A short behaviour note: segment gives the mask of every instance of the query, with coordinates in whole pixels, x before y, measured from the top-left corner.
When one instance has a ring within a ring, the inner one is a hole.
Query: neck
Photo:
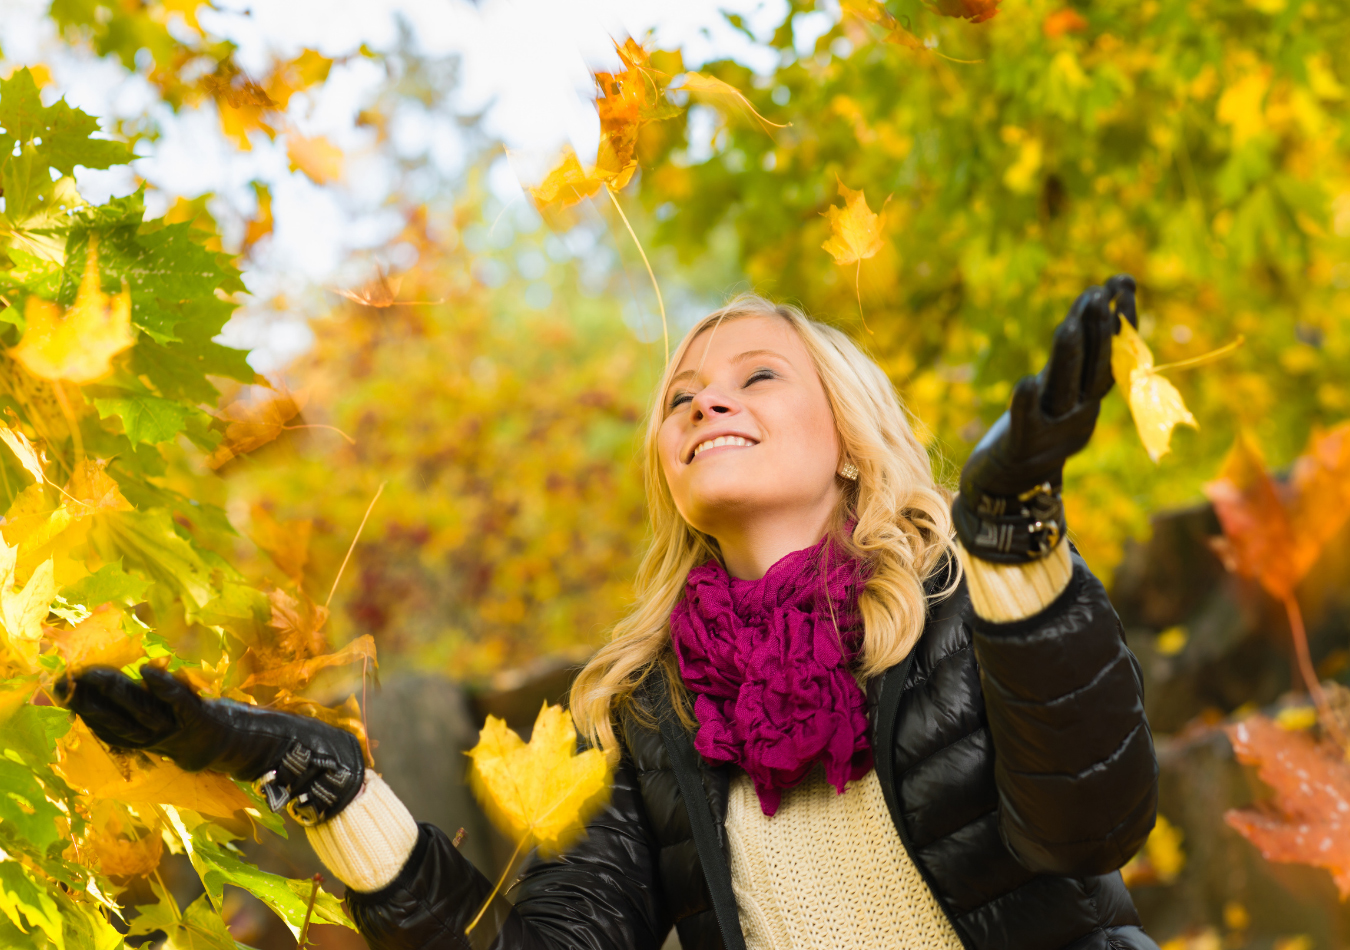
[[[822,539],[827,529],[834,505],[829,504],[807,518],[797,511],[790,517],[756,519],[730,526],[715,535],[728,573],[733,577],[742,580],[757,580],[763,577],[772,565],[787,555],[812,546]]]

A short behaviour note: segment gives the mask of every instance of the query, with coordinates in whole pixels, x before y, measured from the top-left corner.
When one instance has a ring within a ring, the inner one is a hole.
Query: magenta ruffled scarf
[[[817,762],[823,763],[827,779],[842,794],[848,781],[862,778],[873,765],[865,698],[850,669],[861,646],[863,627],[855,605],[864,577],[856,561],[828,543],[828,537],[813,547],[786,555],[756,582],[731,578],[720,564],[711,561],[690,570],[683,597],[671,615],[672,643],[684,684],[695,694],[694,712],[699,724],[694,747],[709,762],[737,764],[751,777],[765,815],[774,815],[779,807],[782,792],[803,780]]]

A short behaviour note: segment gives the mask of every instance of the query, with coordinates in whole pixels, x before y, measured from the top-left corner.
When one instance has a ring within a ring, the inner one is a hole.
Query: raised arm
[[[1103,587],[1067,542],[1060,492],[1063,462],[1088,443],[1102,398],[1111,386],[1110,341],[1119,315],[1134,321],[1133,280],[1120,277],[1082,294],[1056,332],[1051,359],[1041,374],[1018,381],[1010,407],[976,448],[962,472],[961,491],[953,507],[975,617],[974,642],[994,749],[1002,836],[1024,865],[1035,871],[1071,875],[1104,873],[1122,866],[1145,841],[1156,815],[1157,765],[1143,708],[1142,679]]]

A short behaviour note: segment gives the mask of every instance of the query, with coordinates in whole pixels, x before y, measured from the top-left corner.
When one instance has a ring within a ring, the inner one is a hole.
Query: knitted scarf
[[[849,668],[861,647],[863,627],[855,604],[864,579],[857,562],[826,540],[783,557],[758,581],[732,579],[720,564],[711,561],[689,571],[684,594],[671,615],[672,644],[684,684],[695,694],[696,749],[708,762],[737,764],[751,777],[765,815],[776,814],[783,790],[802,782],[817,762],[823,763],[827,780],[842,794],[848,781],[861,778],[873,767],[864,696]]]

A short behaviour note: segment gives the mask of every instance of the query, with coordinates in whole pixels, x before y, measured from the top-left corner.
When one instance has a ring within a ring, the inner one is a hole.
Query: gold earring
[[[859,470],[855,464],[850,461],[846,461],[837,473],[843,478],[850,481],[856,481],[859,476]]]

